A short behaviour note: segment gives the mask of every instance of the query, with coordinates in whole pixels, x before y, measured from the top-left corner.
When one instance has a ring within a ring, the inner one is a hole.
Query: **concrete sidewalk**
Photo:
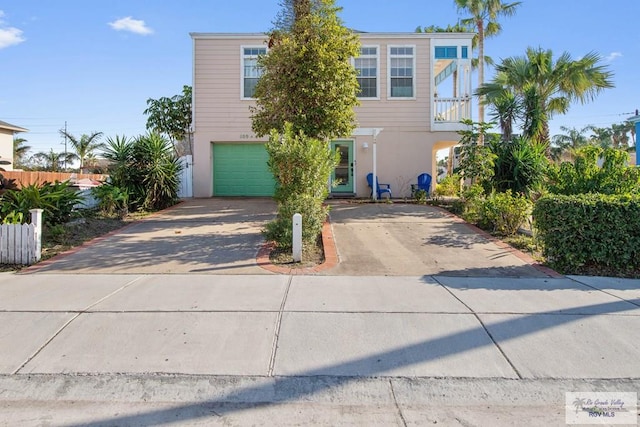
[[[428,422],[470,418],[476,426],[499,415],[512,424],[509,415],[518,407],[531,415],[541,405],[554,410],[538,417],[541,425],[558,424],[564,416],[564,391],[600,390],[637,391],[640,385],[640,341],[640,281],[599,278],[477,278],[434,276],[381,277],[245,275],[226,276],[194,275],[91,275],[20,275],[0,273],[0,374],[0,418],[9,424],[46,425],[149,425],[176,419],[183,425],[238,423],[298,425],[311,413],[320,425],[347,423],[362,425],[420,425]],[[457,406],[437,409],[431,396],[437,390],[454,399]],[[496,398],[512,392],[511,401],[500,405]],[[486,391],[484,400],[477,396],[478,387]],[[466,404],[486,408],[478,413]],[[498,409],[486,411],[490,400]],[[524,405],[516,399],[533,399]]]

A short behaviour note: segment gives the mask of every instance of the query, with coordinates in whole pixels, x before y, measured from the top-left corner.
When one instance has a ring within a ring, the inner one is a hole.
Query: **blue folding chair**
[[[381,199],[381,195],[388,192],[389,198],[392,198],[390,184],[381,184],[376,176],[376,187],[377,199]],[[373,195],[373,174],[369,173],[366,177],[368,185],[371,189],[370,197],[374,196]]]

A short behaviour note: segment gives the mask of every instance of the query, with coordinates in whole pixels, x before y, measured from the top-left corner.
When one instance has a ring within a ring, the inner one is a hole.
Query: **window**
[[[359,89],[358,97],[363,98],[378,98],[378,62],[377,47],[361,47],[359,57],[354,59],[354,66],[357,72],[358,77]]]
[[[410,46],[402,47],[389,47],[389,96],[392,98],[412,98],[415,96],[414,85],[414,70],[415,66],[414,47]]]
[[[262,73],[257,64],[258,56],[266,54],[266,48],[262,47],[242,47],[243,57],[242,56],[243,67],[243,73],[242,78],[243,82],[242,93],[243,98],[254,98],[256,84]]]

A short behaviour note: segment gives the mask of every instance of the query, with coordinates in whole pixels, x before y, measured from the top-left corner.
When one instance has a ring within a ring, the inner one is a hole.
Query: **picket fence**
[[[42,209],[34,209],[30,210],[31,216],[31,224],[4,224],[0,225],[0,264],[12,264],[31,265],[41,260]]]

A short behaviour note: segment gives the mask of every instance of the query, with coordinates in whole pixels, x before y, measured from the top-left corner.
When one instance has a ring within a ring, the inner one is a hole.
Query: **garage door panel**
[[[267,165],[268,155],[263,144],[239,144],[214,144],[214,195],[219,196],[273,196],[275,187],[275,181]]]

